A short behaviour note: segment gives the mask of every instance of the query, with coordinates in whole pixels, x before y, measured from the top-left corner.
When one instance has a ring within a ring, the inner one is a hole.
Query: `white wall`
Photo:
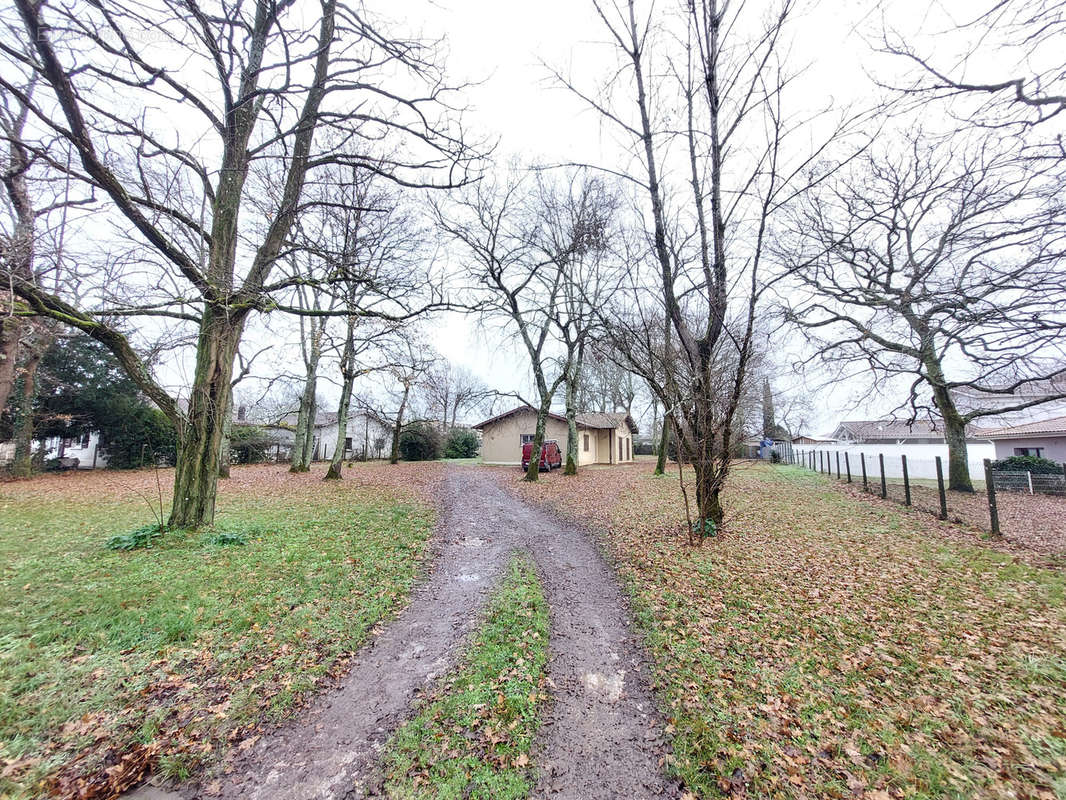
[[[99,434],[93,431],[89,436],[88,444],[83,447],[81,437],[72,438],[62,450],[64,458],[75,458],[79,460],[78,469],[93,469],[95,453],[95,468],[103,468],[107,466],[108,460],[107,453],[99,446]],[[45,459],[57,457],[59,453],[61,441],[60,437],[53,437],[46,440],[45,444],[46,450]]]
[[[1015,455],[1014,448],[1042,448],[1041,457],[1060,462],[1066,462],[1066,436],[1037,438],[1033,437],[997,440],[994,444],[997,458],[1005,458]]]
[[[386,428],[373,419],[369,419],[361,414],[354,414],[348,418],[346,436],[351,439],[351,449],[346,455],[354,458],[361,457],[364,450],[364,439],[368,439],[367,448],[368,457],[375,458],[379,455],[373,446],[377,438],[385,439],[382,454],[387,457],[391,449],[392,435],[391,429]],[[321,460],[331,460],[337,443],[337,424],[315,425],[314,432],[316,457]]]
[[[907,456],[909,476],[913,478],[936,478],[935,457],[942,457],[945,479],[948,471],[947,459],[948,451],[946,444],[861,444],[857,445],[821,444],[817,445],[794,445],[794,451],[800,460],[809,452],[814,452],[817,466],[817,453],[821,451],[829,454],[830,462],[835,475],[836,463],[836,453],[840,452],[841,464],[841,474],[844,474],[844,453],[848,452],[853,476],[861,475],[860,454],[864,454],[868,476],[880,475],[879,455],[883,454],[885,459],[885,475],[889,477],[902,478],[902,454]],[[995,448],[991,442],[969,442],[967,452],[971,476],[978,479],[983,473],[983,460],[997,458]]]

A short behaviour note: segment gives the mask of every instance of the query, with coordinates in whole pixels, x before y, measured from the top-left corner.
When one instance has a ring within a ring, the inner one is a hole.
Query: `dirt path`
[[[414,695],[451,666],[501,574],[516,549],[532,553],[551,608],[550,675],[557,688],[534,759],[541,774],[536,796],[556,798],[645,798],[677,795],[677,790],[662,777],[661,721],[656,716],[637,647],[628,628],[626,606],[620,590],[589,537],[524,504],[496,484],[490,475],[478,469],[456,468],[449,474],[433,572],[425,584],[415,591],[408,607],[364,648],[340,687],[319,697],[301,717],[283,725],[231,759],[223,776],[173,794],[146,787],[128,798],[216,797],[261,800],[376,797],[381,793],[377,766],[385,740],[409,714]]]

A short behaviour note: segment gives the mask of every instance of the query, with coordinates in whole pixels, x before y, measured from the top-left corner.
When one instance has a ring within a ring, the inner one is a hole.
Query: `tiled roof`
[[[870,421],[842,421],[837,430],[844,429],[851,437],[869,440],[883,439],[888,440],[904,439],[916,437],[935,438],[943,438],[943,425],[927,420],[916,420],[912,422],[900,420],[874,420]],[[967,426],[967,437],[984,437],[987,431],[971,426]]]
[[[629,415],[623,412],[578,412],[576,416],[577,427],[593,429],[617,428],[623,423],[627,424],[631,432],[638,433],[638,428]],[[522,405],[473,425],[474,429],[480,430],[493,423],[519,412],[527,411],[535,413],[535,409],[527,405]],[[549,412],[548,417],[566,423],[566,417],[557,413]]]
[[[1066,416],[1061,416],[1020,425],[999,428],[988,431],[984,434],[990,438],[1010,438],[1016,436],[1023,436],[1045,434],[1059,434],[1066,435]]]
[[[624,412],[580,412],[575,415],[578,426],[596,429],[615,428],[619,427],[623,424],[627,424],[632,433],[637,433],[639,429],[628,414]]]

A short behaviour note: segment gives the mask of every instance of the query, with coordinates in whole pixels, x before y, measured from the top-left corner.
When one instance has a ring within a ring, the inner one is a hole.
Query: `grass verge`
[[[0,487],[0,738],[0,796],[109,797],[153,772],[182,780],[267,719],[284,716],[319,682],[343,670],[345,661],[376,625],[399,608],[416,578],[435,514],[422,498],[390,486],[373,487],[374,472],[362,482],[324,483],[320,475],[290,477],[281,468],[240,468],[223,487],[217,526],[212,532],[171,531],[153,540],[151,549],[107,550],[108,537],[135,529],[147,515],[142,501],[122,487],[144,475],[72,475],[65,479],[10,483]]]
[[[1029,566],[1005,554],[944,538],[933,522],[844,495],[820,477],[795,469],[737,469],[726,499],[729,516],[724,536],[695,549],[682,545],[677,479],[657,480],[640,467],[582,473],[576,479],[515,486],[523,496],[543,502],[601,532],[634,598],[634,605],[656,663],[656,688],[673,732],[672,769],[693,796],[789,798],[1023,798],[1043,800],[1066,797],[1066,582],[1061,571]]]
[[[385,758],[387,796],[407,800],[414,798],[516,800],[530,795],[533,776],[529,753],[540,720],[540,707],[547,697],[544,691],[548,630],[547,606],[533,568],[521,558],[512,563],[484,623],[457,669],[422,701],[414,718],[401,727],[389,742]]]

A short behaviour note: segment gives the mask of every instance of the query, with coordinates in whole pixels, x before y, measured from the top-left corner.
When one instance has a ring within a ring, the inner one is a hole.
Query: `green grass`
[[[945,538],[930,516],[906,513],[894,505],[862,502],[839,491],[828,479],[798,468],[738,468],[726,493],[727,524],[722,536],[696,549],[683,544],[678,483],[655,480],[649,471],[586,472],[574,482],[519,487],[601,532],[633,596],[637,619],[655,659],[657,691],[673,733],[672,770],[695,797],[938,799],[1005,798],[1066,799],[1066,577],[1061,570],[1040,568],[989,548]]]
[[[453,458],[442,458],[437,460],[445,463],[463,466],[472,466],[481,464],[481,456],[473,456],[475,457]]]
[[[525,561],[516,559],[491,606],[486,620],[456,670],[420,705],[414,718],[399,729],[388,744],[384,761],[387,773],[386,791],[390,798],[416,798],[510,800],[527,797],[533,787],[529,753],[540,720],[548,630],[547,606],[533,569]]]
[[[222,499],[216,530],[200,532],[174,531],[154,540],[150,549],[116,551],[105,548],[107,538],[136,529],[150,517],[143,502],[93,476],[72,476],[77,479],[43,485],[61,487],[42,494],[33,481],[0,486],[0,699],[0,759],[9,766],[0,780],[0,796],[34,797],[47,777],[53,790],[80,775],[92,775],[133,749],[163,773],[179,778],[220,752],[237,729],[284,714],[364,640],[373,626],[397,610],[418,574],[420,560],[433,523],[433,512],[419,502],[390,491],[304,482],[284,491],[259,492],[253,483]]]

